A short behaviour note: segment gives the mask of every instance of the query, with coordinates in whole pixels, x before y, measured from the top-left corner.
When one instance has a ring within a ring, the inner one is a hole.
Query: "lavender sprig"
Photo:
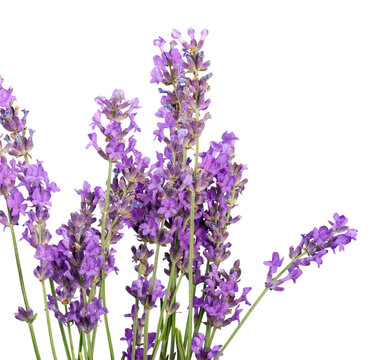
[[[7,144],[3,147],[0,140],[0,195],[4,196],[6,202],[7,214],[0,210],[0,218],[3,225],[10,228],[20,285],[26,310],[19,309],[17,318],[27,317],[29,329],[33,345],[36,358],[41,359],[32,322],[34,317],[31,318],[32,314],[29,306],[20,260],[14,225],[18,224],[20,214],[25,214],[26,207],[23,203],[24,197],[15,186],[18,174],[20,169],[14,158],[22,156],[28,161],[28,154],[32,147],[32,131],[30,131],[30,136],[27,140],[25,136],[26,132],[26,117],[29,111],[23,111],[23,117],[19,118],[19,107],[13,107],[13,103],[16,98],[12,95],[13,89],[11,88],[6,89],[2,87],[3,79],[0,75],[0,123],[4,129],[9,133],[3,137]],[[7,154],[11,155],[13,158],[8,164]]]
[[[263,263],[270,268],[269,269],[264,289],[226,342],[218,352],[214,359],[218,359],[240,329],[261,300],[268,291],[268,290],[283,291],[285,288],[278,286],[291,279],[294,283],[302,274],[300,267],[310,265],[312,261],[317,263],[319,268],[322,263],[322,257],[328,253],[328,249],[332,249],[333,254],[338,247],[339,251],[344,251],[344,246],[348,244],[357,237],[357,230],[351,229],[347,226],[348,219],[343,215],[339,216],[336,212],[333,217],[335,222],[329,221],[331,227],[323,226],[319,228],[315,228],[306,235],[302,235],[302,239],[299,245],[295,248],[291,246],[289,255],[291,260],[278,274],[278,269],[281,267],[283,260],[279,258],[279,254],[275,251],[272,256],[272,260]],[[282,277],[287,270],[289,275]]]

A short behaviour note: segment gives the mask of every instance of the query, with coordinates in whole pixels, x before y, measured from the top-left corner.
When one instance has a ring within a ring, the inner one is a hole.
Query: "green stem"
[[[235,200],[235,196],[236,188],[234,185],[232,188],[231,200],[231,204],[233,207]],[[225,226],[224,229],[224,233],[226,232],[226,228],[228,224],[231,214],[232,209],[229,209],[227,213]]]
[[[214,327],[212,332],[211,335],[209,347],[209,349],[213,341],[217,328]]]
[[[98,326],[98,325],[94,328],[93,332],[92,341],[92,354],[94,354],[94,350],[95,346],[96,337]],[[100,288],[98,297],[101,298],[102,298],[102,287],[100,283]]]
[[[162,339],[164,338],[166,329],[168,328],[167,323],[169,319],[172,314],[168,314],[164,323],[164,326],[162,332],[160,336],[156,336],[156,339],[152,356],[151,360],[153,360],[157,354],[158,348]],[[180,275],[182,276],[180,276],[176,287],[170,302],[171,305],[175,303],[175,301],[178,289],[179,289],[183,276],[183,274]]]
[[[80,337],[79,341],[78,354],[78,360],[80,360],[81,357],[82,359],[82,354],[83,342],[84,338],[83,340],[82,332],[80,330],[79,332]]]
[[[211,341],[211,332],[212,326],[210,322],[208,321],[206,325],[206,332],[205,345],[205,349],[208,350],[210,349]]]
[[[12,221],[11,211],[7,205],[9,227],[10,227],[11,232],[13,245],[15,258],[18,272],[19,281],[26,310],[30,309],[29,305],[26,292],[23,275],[20,260],[14,228]],[[36,339],[34,329],[32,323],[28,323],[29,327],[31,338],[33,344],[35,355],[37,360],[41,359]],[[6,196],[4,200],[7,200]]]
[[[82,330],[81,332],[82,340],[82,344],[84,355],[85,360],[88,360],[89,359],[87,346],[86,343],[85,338],[85,334]]]
[[[268,291],[270,289],[266,288],[261,292],[261,293],[257,299],[248,311],[247,313],[223,346],[219,351],[214,360],[217,360],[221,354],[227,347],[233,339],[234,337],[243,325],[253,311],[264,296]],[[273,280],[274,281],[278,280],[288,269],[295,261],[299,259],[307,253],[308,252],[304,252],[290,262]]]
[[[194,210],[195,204],[195,191],[191,189],[191,200],[190,223],[190,238],[189,261],[188,267],[189,275],[189,310],[187,322],[185,344],[187,341],[187,358],[190,358],[191,349],[191,345],[193,314],[193,300],[194,296],[193,277],[193,273],[192,269],[193,265],[193,258],[194,236],[194,216],[195,208]]]
[[[194,175],[193,173],[194,180],[195,180],[197,176],[198,160],[199,144],[199,138],[197,135],[196,140],[196,153],[195,158],[194,171]]]
[[[111,184],[112,167],[112,163],[113,162],[109,161],[107,181],[107,187],[105,195],[104,208],[102,216],[101,235],[101,240],[102,246],[106,249],[108,245],[106,242],[105,234],[106,222],[107,215],[109,203],[109,199]],[[105,312],[104,316],[104,320],[107,337],[108,341],[111,360],[114,360],[114,355],[112,342],[111,337],[108,320],[107,314]],[[105,280],[105,273],[102,269],[101,280],[101,286],[102,294],[103,306],[106,307]]]
[[[186,166],[187,160],[187,148],[184,148],[183,157],[183,168],[187,167]]]
[[[148,349],[148,327],[149,323],[150,309],[146,309],[145,321],[144,332],[144,341],[143,360],[147,360],[147,354],[149,352],[145,349]]]
[[[167,287],[165,296],[164,297],[160,313],[160,315],[157,327],[156,335],[156,339],[158,339],[159,333],[163,322],[164,314],[168,297],[170,292],[173,280],[173,277],[176,276],[175,273],[175,267],[176,266],[172,267],[170,275],[169,280]]]
[[[194,230],[194,223],[195,201],[195,183],[197,176],[198,163],[199,151],[199,138],[200,137],[196,136],[195,147],[195,161],[194,159],[193,185],[194,189],[191,192],[191,200],[190,223],[190,239],[189,262],[188,268],[189,274],[189,311],[186,328],[185,335],[185,339],[184,344],[187,345],[187,358],[190,359],[191,355],[192,326],[193,318],[193,300],[195,292],[195,288],[193,285],[193,277],[192,268],[193,264]],[[195,111],[195,121],[199,122],[198,98],[197,100],[197,105]]]
[[[150,294],[153,291],[156,279],[156,275],[158,264],[160,246],[160,242],[159,242],[164,224],[164,218],[161,222],[160,229],[159,239],[158,239],[155,252],[154,264],[152,278],[151,283]],[[145,307],[146,311],[145,321],[144,332],[144,345],[143,360],[147,360],[148,338],[148,329],[149,321],[150,309],[148,308],[148,304],[147,302]]]
[[[84,306],[86,309],[87,307],[88,302],[87,301],[87,297],[85,288],[82,276],[80,275],[79,274],[80,279],[80,283],[82,287],[82,294]],[[88,347],[86,351],[88,355],[89,356],[85,358],[88,359],[92,360],[92,354],[91,352],[92,348],[90,336],[90,335],[89,331],[86,335],[87,335],[87,342]],[[86,347],[85,339],[83,340],[84,344],[84,350]],[[84,337],[84,332],[82,332],[82,333]]]
[[[170,359],[173,359],[174,347],[175,346],[174,342],[174,338],[176,322],[175,320],[176,318],[176,313],[171,314],[171,326],[167,328],[167,333],[163,339],[162,340],[162,350],[164,354],[167,354],[167,349],[169,340],[170,330],[171,332],[171,336],[170,355]],[[176,283],[176,277],[173,278],[173,282],[172,284],[171,291],[174,291],[174,296],[176,297],[177,290],[183,277],[182,272],[180,276],[178,282],[178,286]],[[176,274],[177,270],[176,264],[177,263],[173,262],[174,273]],[[178,244],[176,242],[175,248],[177,248]],[[174,301],[175,303],[175,298]]]
[[[94,353],[94,351],[96,338],[98,327],[98,326],[97,324],[93,331],[92,340],[92,357]]]
[[[37,360],[41,360],[40,354],[38,348],[37,343],[33,326],[31,323],[28,323],[30,333],[33,344],[35,355]]]
[[[60,329],[61,335],[63,342],[67,358],[69,360],[71,359],[71,357],[70,353],[66,336],[63,325],[58,319],[58,324]],[[53,278],[49,278],[49,282],[52,296],[53,296],[55,304],[56,309],[60,310],[59,309],[58,303],[56,295],[54,283],[52,279]]]
[[[114,360],[114,353],[113,346],[111,338],[110,330],[109,325],[107,314],[105,312],[104,316],[104,320],[106,331],[108,342],[109,347],[110,355],[111,360]],[[105,273],[106,272],[102,271],[101,285],[102,289],[102,296],[103,306],[106,307],[105,285]]]
[[[105,237],[106,221],[109,204],[109,198],[111,186],[111,181],[112,169],[113,163],[109,160],[106,193],[105,191],[104,207],[102,212],[101,225],[101,243],[102,247],[106,250],[109,245],[107,242],[108,236]],[[104,314],[104,320],[108,342],[110,353],[111,359],[114,360],[114,355],[113,348],[109,326],[107,314]],[[103,306],[106,306],[105,283],[105,273],[102,269],[101,274],[101,281],[100,286],[99,297],[102,297]],[[91,356],[93,357],[94,350],[97,332],[97,325],[93,331],[91,344],[89,345],[90,351]],[[89,298],[90,303],[94,295],[96,281],[93,281],[91,290]],[[105,253],[104,255],[104,262],[105,260]]]
[[[57,358],[55,348],[54,341],[52,333],[50,317],[49,310],[48,312],[47,296],[46,292],[45,281],[41,281],[45,307],[46,317],[48,330],[51,348],[52,349],[53,359],[56,360],[57,360]]]
[[[135,312],[134,320],[133,335],[132,345],[131,358],[132,360],[136,360],[135,357],[137,342],[137,333],[138,319],[139,301],[140,300],[136,299]]]
[[[170,355],[169,359],[173,359],[173,358],[175,351],[175,319],[175,315],[174,313],[172,317],[171,334],[171,340],[170,351]]]
[[[101,231],[101,241],[104,248],[105,248],[105,236],[106,220],[108,207],[109,203],[109,199],[111,183],[112,166],[112,162],[110,160],[109,162],[108,172],[107,183],[107,188],[105,194],[104,207],[102,216]]]
[[[137,336],[138,318],[139,304],[139,300],[140,299],[136,298],[135,309],[134,321],[133,330],[133,337],[132,344],[131,359],[134,360],[135,360],[136,351],[137,343]],[[138,271],[138,279],[140,279],[141,275],[141,266],[139,266]]]
[[[70,344],[71,354],[73,360],[75,360],[74,346],[73,342],[71,329],[70,324],[71,323],[67,322],[67,327]],[[65,311],[67,314],[67,305],[65,305]]]

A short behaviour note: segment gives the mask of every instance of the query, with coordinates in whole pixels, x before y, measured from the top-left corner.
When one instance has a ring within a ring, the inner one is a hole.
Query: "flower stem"
[[[206,325],[206,332],[205,345],[205,349],[208,350],[210,349],[211,341],[211,330],[212,326],[210,322],[208,321]]]
[[[26,310],[30,309],[28,302],[24,281],[19,255],[16,239],[11,213],[9,208],[7,205],[9,227],[10,227],[11,232],[13,245],[15,258],[18,272],[19,280],[20,285],[25,306]],[[36,339],[34,329],[32,323],[28,323],[35,354],[37,360],[41,359]]]
[[[143,356],[143,360],[147,360],[148,346],[148,329],[149,321],[150,309],[146,309],[145,321],[144,332],[144,339],[143,341],[144,345]]]
[[[132,348],[131,353],[131,360],[135,360],[137,341],[137,332],[138,320],[139,304],[139,300],[140,299],[136,298],[135,309],[134,319],[133,330]],[[139,265],[138,272],[138,279],[140,279],[141,275],[141,268]]]
[[[84,355],[85,360],[88,360],[89,359],[87,346],[86,343],[85,338],[85,334],[82,330],[81,332],[82,340],[82,344]]]
[[[135,312],[134,316],[133,335],[132,343],[131,358],[132,360],[136,360],[135,357],[137,342],[137,335],[138,317],[139,305],[139,301],[140,300],[136,299]]]
[[[183,160],[182,167],[185,168],[187,163],[187,148],[184,148],[183,156]]]
[[[108,173],[107,180],[107,188],[105,194],[104,206],[101,223],[101,241],[104,248],[105,246],[105,234],[106,222],[107,212],[109,204],[109,198],[111,183],[112,167],[112,163],[113,162],[109,161]]]
[[[156,275],[158,264],[160,245],[160,240],[165,221],[163,220],[161,221],[159,238],[157,242],[155,253],[154,265],[151,283],[150,293],[152,293],[154,288],[156,277]],[[145,307],[146,309],[145,323],[144,330],[144,345],[143,360],[147,360],[148,346],[148,330],[149,320],[150,310],[147,303]]]
[[[156,334],[156,339],[158,339],[160,330],[163,322],[164,314],[166,307],[167,300],[170,294],[170,292],[173,280],[173,277],[176,276],[175,271],[175,266],[172,266],[171,272],[170,274],[169,281],[167,286],[166,293],[164,297],[160,313],[160,315],[157,327]]]
[[[214,360],[217,360],[222,353],[227,347],[237,333],[243,325],[247,319],[253,311],[264,296],[268,291],[270,289],[266,288],[261,292],[261,293],[239,324],[231,335],[223,346],[219,351]],[[304,252],[290,262],[287,266],[283,268],[281,272],[273,279],[274,281],[278,280],[283,273],[288,270],[288,269],[295,261],[299,259],[307,253],[308,252]]]
[[[104,205],[101,222],[101,243],[104,248],[107,249],[108,244],[107,244],[105,235],[107,212],[108,214],[109,199],[111,184],[112,169],[113,163],[109,160],[107,181],[106,186],[107,184],[105,195]],[[105,312],[104,316],[104,320],[105,326],[108,342],[111,360],[114,360],[114,353],[113,348],[109,326],[107,314]],[[100,288],[102,296],[103,306],[106,307],[105,281],[105,273],[103,269],[101,272],[101,283]],[[94,347],[94,340],[91,346],[91,351],[93,354]],[[93,334],[93,338],[95,340],[96,328]]]
[[[211,334],[210,343],[209,347],[210,347],[213,341],[217,328],[214,327],[212,333]]]
[[[104,313],[104,320],[105,326],[108,342],[111,360],[114,360],[114,353],[113,346],[111,338],[110,330],[109,326],[108,317],[106,313]],[[102,271],[101,285],[102,289],[102,296],[103,306],[106,307],[105,285],[105,273],[106,272]]]
[[[83,341],[82,333],[83,332],[79,331],[79,336],[80,334],[79,340],[78,355],[78,360],[82,359],[82,355]]]
[[[55,347],[54,341],[52,333],[50,317],[49,310],[48,311],[47,297],[45,283],[45,281],[41,281],[45,307],[46,317],[47,324],[50,342],[52,352],[54,360],[57,360],[56,352]]]
[[[191,201],[190,205],[191,209],[190,214],[190,239],[189,262],[188,268],[189,274],[189,311],[185,335],[185,345],[187,341],[187,358],[190,359],[191,355],[192,326],[193,320],[193,300],[195,292],[195,288],[193,285],[193,268],[194,234],[195,231],[194,226],[195,204],[195,182],[197,177],[197,173],[199,152],[199,137],[197,134],[195,144],[195,155],[193,177],[193,190],[191,190]],[[199,117],[198,98],[197,101],[197,105],[195,111],[195,121],[199,122]]]
[[[31,323],[28,323],[29,327],[30,333],[34,348],[35,355],[37,360],[41,360],[40,354],[39,351],[37,344],[37,343],[33,326]]]
[[[83,339],[84,344],[84,351],[86,348],[86,350],[88,357],[86,357],[86,360],[88,359],[92,360],[93,356],[92,352],[92,348],[90,336],[90,335],[89,331],[86,335],[87,335],[87,343],[88,347],[86,347],[85,339]],[[84,308],[87,309],[87,305],[88,305],[86,292],[82,276],[80,274],[80,282],[82,289],[82,295]],[[83,337],[85,333],[84,331],[83,331],[82,332]]]
[[[69,339],[71,352],[72,359],[75,360],[74,346],[73,342],[71,329],[70,324],[71,323],[67,322],[67,327]],[[67,314],[67,305],[65,305],[65,311]]]
[[[71,359],[70,351],[69,350],[68,344],[63,324],[58,320],[58,324],[60,329],[61,335],[63,342],[67,358],[69,360]],[[52,295],[54,299],[55,305],[56,308],[59,309],[57,300],[56,295],[54,283],[52,279],[53,278],[49,278],[49,282]]]
[[[173,359],[175,354],[175,314],[173,314],[171,322],[172,322],[171,329],[171,336],[170,353],[170,359]]]
[[[94,351],[96,338],[98,327],[98,326],[97,324],[93,331],[92,338],[92,357],[94,353]]]
[[[189,309],[187,321],[186,332],[185,345],[187,342],[187,358],[190,358],[191,348],[192,329],[193,315],[193,300],[194,296],[193,275],[193,269],[192,271],[193,264],[194,230],[195,195],[195,191],[191,189],[191,196],[190,227],[190,238],[189,261],[188,267],[189,277]]]
[[[168,326],[167,324],[169,319],[172,314],[168,314],[164,323],[164,324],[161,335],[158,338],[158,334],[157,332],[153,353],[151,359],[151,360],[155,359],[156,353],[157,355],[158,348],[165,335],[165,331],[167,330]],[[171,305],[175,303],[176,296],[183,277],[183,273],[179,278],[178,283],[176,287],[170,302]],[[163,313],[165,309],[165,308],[165,301],[163,304]]]

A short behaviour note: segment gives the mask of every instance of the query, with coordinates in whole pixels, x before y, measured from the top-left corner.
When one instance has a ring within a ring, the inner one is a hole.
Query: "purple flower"
[[[127,100],[123,91],[118,89],[114,90],[110,99],[100,96],[95,99],[96,103],[102,108],[94,114],[91,125],[93,130],[99,129],[104,137],[107,144],[104,151],[98,144],[96,131],[88,134],[90,141],[86,148],[92,146],[97,150],[98,154],[106,160],[113,162],[120,162],[125,160],[126,156],[129,152],[135,152],[134,148],[136,141],[128,135],[131,130],[135,131],[141,131],[134,120],[136,114],[134,111],[140,108],[138,104],[139,100],[135,98]],[[104,114],[108,122],[105,126],[101,120],[101,114]],[[123,121],[129,118],[129,125],[123,129]]]
[[[33,205],[48,206],[52,206],[51,202],[49,201],[51,197],[51,193],[48,190],[38,187],[36,188],[35,188],[31,196],[31,201]]]
[[[152,291],[151,290],[151,286],[152,280],[146,280],[143,276],[139,279],[134,281],[131,287],[129,286],[126,287],[127,292],[136,298],[147,308],[151,309],[156,306],[155,304],[157,300],[162,298],[166,293],[164,290],[164,286],[162,285],[161,281],[156,279]]]
[[[178,203],[176,199],[167,197],[162,200],[162,206],[158,211],[158,213],[162,215],[167,219],[171,217],[177,213],[177,209]]]
[[[21,321],[23,321],[31,324],[36,318],[38,314],[34,314],[33,310],[29,308],[30,309],[25,310],[24,308],[19,306],[18,308],[18,312],[16,313],[15,314],[15,318]]]
[[[1,210],[0,211],[0,225],[1,223],[4,227],[4,229],[9,226],[8,218],[7,217],[5,213]]]
[[[49,278],[53,275],[53,270],[51,266],[48,262],[43,262],[42,260],[41,265],[37,266],[35,270],[34,271],[34,275],[42,282]]]
[[[270,261],[265,261],[264,264],[265,265],[270,267],[269,272],[272,274],[276,273],[278,268],[282,265],[284,258],[280,259],[279,254],[278,252],[274,252],[272,255],[272,260]]]
[[[203,346],[206,338],[204,334],[199,333],[193,337],[191,344],[192,344],[191,347],[192,352],[195,354],[199,353]]]
[[[138,105],[139,101],[137,97],[130,100],[126,100],[123,90],[116,89],[114,90],[110,99],[105,98],[100,96],[95,99],[96,103],[101,106],[101,112],[110,120],[121,121],[130,116],[133,110],[141,108]]]
[[[152,216],[146,216],[146,222],[142,223],[139,227],[139,228],[144,236],[149,236],[153,238],[156,237],[158,230],[158,224]]]
[[[14,185],[16,177],[16,175],[12,168],[8,166],[7,162],[6,162],[5,158],[3,158],[4,160],[0,162],[0,194],[4,195],[8,195],[9,193],[12,189]]]
[[[12,210],[11,215],[13,216],[17,216],[21,213],[23,215],[25,215],[25,211],[27,208],[27,204],[23,204],[24,200],[24,198],[21,192],[15,187],[11,190],[10,194],[7,198],[7,203],[8,207]]]
[[[123,351],[124,358],[130,360],[132,359],[131,354],[132,354],[133,338],[133,327],[132,325],[132,329],[126,328],[125,331],[125,336],[120,339],[127,342],[127,351]],[[156,332],[152,332],[148,334],[148,339],[147,346],[148,350],[154,347],[154,343],[156,338]],[[138,347],[135,351],[135,360],[143,360],[144,351],[144,347]],[[141,324],[138,324],[137,333],[137,339],[136,343],[140,343],[141,341],[141,333],[140,335]],[[151,355],[147,355],[147,360],[151,360]]]
[[[98,152],[102,149],[98,146],[97,139],[97,134],[95,133],[90,133],[92,134],[88,134],[90,141],[87,145],[86,148],[87,149],[91,146],[93,146]]]
[[[347,230],[349,228],[345,225],[348,223],[348,219],[343,215],[339,216],[336,212],[333,217],[334,219],[334,223],[330,221],[328,222],[331,224],[334,231],[338,231],[339,232]]]
[[[10,106],[10,103],[15,99],[17,99],[15,97],[11,95],[13,90],[11,87],[7,90],[2,86],[4,79],[3,79],[0,74],[0,105],[1,107],[5,107],[7,110]]]
[[[215,358],[222,346],[220,345],[214,346],[213,348],[209,349],[208,350],[204,348],[205,341],[206,339],[205,335],[198,333],[198,334],[194,336],[191,342],[191,349],[192,351],[195,355],[197,360],[210,360]],[[219,355],[222,356],[222,354]]]
[[[73,321],[77,325],[78,329],[86,333],[90,333],[98,323],[102,315],[108,312],[106,308],[102,306],[102,298],[94,298],[91,303],[84,307],[83,302],[75,301],[70,304],[70,308],[68,312],[65,316],[67,321]]]

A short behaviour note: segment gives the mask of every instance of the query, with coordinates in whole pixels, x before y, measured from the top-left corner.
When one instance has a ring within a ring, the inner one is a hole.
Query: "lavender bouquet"
[[[135,263],[133,279],[129,279],[126,288],[131,310],[128,316],[129,327],[123,332],[121,358],[136,360],[168,359],[188,360],[194,357],[199,360],[218,359],[268,290],[284,291],[283,284],[289,280],[295,281],[302,275],[302,268],[314,262],[319,266],[329,249],[342,251],[345,245],[356,239],[357,231],[348,227],[346,217],[335,214],[332,221],[303,235],[299,243],[289,249],[289,261],[285,266],[278,252],[273,252],[271,260],[263,263],[269,268],[263,289],[252,305],[247,297],[252,288],[238,286],[241,276],[240,261],[236,260],[230,269],[223,264],[231,256],[231,243],[228,238],[228,227],[241,219],[235,213],[235,208],[247,182],[244,177],[245,165],[235,162],[235,143],[238,139],[233,132],[223,132],[220,141],[212,141],[207,151],[200,151],[200,137],[211,115],[207,110],[210,104],[207,94],[212,73],[207,71],[210,65],[202,50],[208,31],[203,29],[197,40],[193,29],[188,29],[189,39],[185,39],[178,30],[174,30],[169,45],[160,37],[153,42],[161,52],[153,58],[155,66],[151,72],[151,83],[161,84],[161,106],[156,115],[160,120],[154,133],[156,139],[164,145],[163,153],[157,153],[155,162],[144,156],[136,147],[135,133],[141,131],[134,119],[140,103],[137,98],[127,100],[122,90],[115,90],[110,98],[97,97],[96,102],[99,107],[92,120],[88,147],[94,148],[105,161],[108,169],[106,185],[92,187],[86,180],[77,192],[80,197],[80,209],[70,214],[69,220],[56,231],[58,241],[53,241],[47,222],[50,216],[52,193],[59,191],[58,185],[51,181],[41,162],[32,158],[33,132],[26,124],[28,112],[17,107],[11,88],[5,89],[0,76],[0,122],[5,132],[0,141],[0,193],[4,200],[4,211],[0,210],[0,222],[11,234],[24,305],[19,307],[15,318],[28,324],[36,359],[41,359],[33,324],[37,316],[29,305],[18,249],[18,239],[27,241],[34,249],[38,265],[33,271],[41,286],[48,332],[53,359],[58,359],[56,348],[61,341],[68,360],[91,360],[97,357],[94,352],[98,327],[104,326],[110,353],[103,358],[116,359],[110,332],[105,284],[109,275],[117,272],[114,245],[123,238],[133,242],[132,258]],[[236,324],[235,330],[224,344],[218,344],[216,334],[231,323]],[[57,320],[62,339],[54,339],[52,331],[52,314]],[[243,318],[242,304],[251,306]],[[136,236],[128,236],[125,229],[132,229]],[[182,280],[187,282],[187,292],[181,288]]]

